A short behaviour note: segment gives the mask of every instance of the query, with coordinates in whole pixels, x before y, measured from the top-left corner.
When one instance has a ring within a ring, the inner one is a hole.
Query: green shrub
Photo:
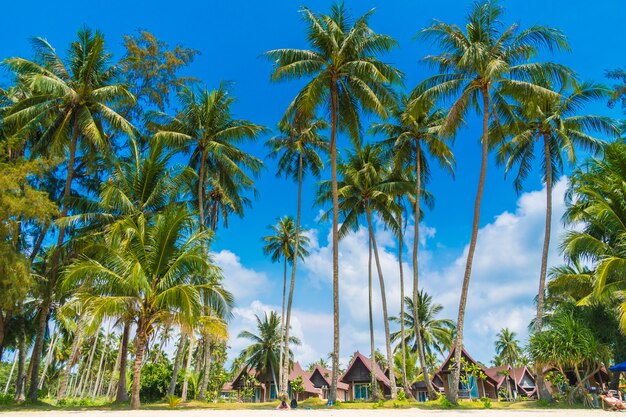
[[[9,405],[13,403],[13,395],[9,394],[0,394],[0,405]]]
[[[169,407],[171,408],[175,408],[181,404],[182,403],[182,399],[174,395],[168,395],[167,398],[167,402]]]
[[[439,401],[441,408],[446,409],[450,409],[455,407],[455,405],[449,401],[446,397],[442,395],[439,399]]]
[[[537,405],[540,407],[547,407],[551,404],[545,399],[541,399],[537,401]]]
[[[406,401],[406,395],[404,391],[405,390],[400,390],[397,395],[397,400],[400,401]]]
[[[492,402],[490,398],[486,397],[483,397],[479,400],[483,403],[484,407],[484,408],[489,409],[492,407]]]
[[[140,394],[142,401],[157,401],[165,398],[172,375],[172,371],[170,366],[161,363],[157,364],[153,363],[148,363],[142,367],[141,374]]]

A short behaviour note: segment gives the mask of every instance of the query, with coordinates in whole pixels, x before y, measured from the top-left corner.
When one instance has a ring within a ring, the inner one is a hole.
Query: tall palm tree
[[[77,154],[96,154],[109,150],[109,136],[105,131],[107,127],[133,135],[133,129],[129,122],[108,105],[122,101],[134,101],[133,97],[126,87],[116,83],[118,68],[111,64],[111,54],[105,49],[104,38],[100,32],[82,28],[77,35],[78,39],[71,43],[66,60],[62,59],[48,42],[42,38],[33,39],[36,57],[33,61],[22,58],[8,58],[3,63],[28,85],[33,95],[20,101],[5,115],[4,123],[22,129],[29,129],[35,126],[41,126],[44,132],[33,146],[33,153],[67,157],[65,185],[60,203],[61,209],[60,218],[67,216],[69,208],[68,204],[72,189]],[[59,227],[55,254],[51,258],[53,266],[40,306],[39,327],[31,357],[32,369],[28,398],[36,402],[40,361],[42,352],[44,333],[52,300],[52,293],[57,282],[59,254],[65,240],[65,227]]]
[[[352,230],[359,229],[359,217],[366,216],[368,234],[373,252],[378,275],[381,293],[387,355],[387,364],[392,370],[393,364],[393,356],[391,348],[386,294],[383,273],[374,231],[373,214],[377,214],[392,231],[397,234],[400,225],[397,224],[397,213],[400,209],[395,200],[395,196],[409,189],[410,183],[389,176],[388,168],[384,164],[384,160],[381,150],[377,147],[368,144],[352,153],[347,155],[345,162],[340,163],[339,170],[342,176],[338,189],[340,211],[343,215],[344,219],[338,235],[343,238]],[[321,184],[318,202],[322,203],[332,199],[332,190],[327,180]],[[395,398],[395,377],[392,371],[390,377],[392,398]],[[327,218],[330,214],[327,212],[323,218]]]
[[[404,317],[406,331],[404,334],[405,344],[411,346],[411,351],[418,351],[417,341],[414,330],[415,328],[414,317],[418,317],[418,327],[422,336],[423,350],[426,356],[437,355],[443,355],[451,348],[455,330],[455,325],[452,320],[437,318],[443,309],[442,305],[437,303],[433,303],[432,297],[423,290],[418,293],[418,308],[415,308],[412,297],[405,297],[405,310],[409,312]],[[391,337],[392,343],[397,343],[403,336],[403,332],[392,332]],[[390,322],[395,323],[399,323],[402,316],[391,316]],[[398,344],[395,350],[397,351],[400,345]]]
[[[413,170],[415,182],[413,211],[414,221],[413,248],[412,256],[413,270],[413,304],[417,304],[419,295],[419,273],[418,262],[419,240],[419,219],[421,219],[421,202],[423,198],[429,206],[433,203],[423,191],[423,184],[429,180],[430,174],[430,168],[427,154],[453,175],[454,163],[454,157],[446,142],[439,136],[439,130],[445,115],[441,109],[435,109],[431,100],[423,99],[416,99],[410,102],[408,97],[403,96],[397,105],[392,109],[393,120],[387,123],[374,124],[371,129],[373,133],[386,135],[381,144],[391,157],[394,165],[400,171]],[[422,337],[419,326],[412,328],[417,340],[418,355],[429,398],[434,399],[437,395],[432,385],[426,365],[426,359],[421,341]],[[404,293],[402,284],[400,317],[404,317]],[[402,333],[405,320],[400,320]],[[418,324],[417,317],[413,317],[413,323]],[[402,348],[404,353],[405,348],[402,340]]]
[[[223,82],[217,89],[209,91],[208,89],[198,90],[185,85],[178,93],[178,101],[182,108],[175,118],[163,113],[151,113],[149,117],[152,123],[161,129],[153,136],[158,140],[162,140],[190,154],[190,165],[197,172],[197,179],[195,196],[199,219],[199,229],[204,228],[208,221],[210,229],[216,231],[221,207],[226,207],[226,211],[242,215],[245,202],[242,198],[241,190],[254,189],[254,182],[246,172],[258,173],[263,163],[259,159],[243,151],[239,146],[244,140],[254,140],[265,131],[264,127],[243,119],[235,119],[232,114],[232,109],[235,99],[231,93],[229,84]],[[210,184],[211,190],[206,189]]]
[[[280,321],[276,312],[271,311],[269,317],[266,312],[262,320],[257,314],[256,318],[258,334],[251,333],[250,331],[243,331],[237,336],[248,340],[253,343],[243,351],[246,366],[253,369],[262,374],[271,373],[275,387],[277,387],[278,381],[276,377],[276,371],[279,365],[279,352],[282,334]],[[290,342],[294,345],[300,345],[300,340],[292,335]],[[291,351],[284,353],[288,358],[293,359],[293,353]]]
[[[347,132],[354,141],[358,139],[360,127],[360,110],[371,112],[383,117],[387,115],[386,104],[391,101],[390,84],[400,81],[401,73],[392,66],[377,59],[395,47],[397,43],[389,36],[375,33],[368,25],[373,10],[355,20],[351,19],[343,3],[332,5],[329,15],[319,15],[304,7],[300,10],[307,25],[307,37],[311,50],[279,49],[266,52],[265,56],[275,64],[271,79],[278,80],[303,78],[309,80],[289,107],[304,114],[313,114],[316,108],[322,107],[330,113],[330,148],[333,209],[332,230],[333,252],[333,288],[334,336],[332,366],[333,375],[328,401],[336,402],[336,390],[339,371],[339,305],[338,230],[337,157],[337,131]]]
[[[446,136],[454,133],[470,109],[482,109],[481,166],[474,208],[473,223],[459,305],[455,346],[455,361],[459,364],[461,357],[465,311],[468,290],[480,219],[480,209],[484,187],[490,142],[489,137],[490,116],[495,124],[500,120],[507,122],[512,118],[511,110],[500,91],[503,87],[517,96],[549,95],[554,96],[554,92],[534,84],[530,75],[541,71],[554,78],[562,78],[565,71],[560,65],[531,63],[527,62],[538,53],[539,47],[544,46],[551,50],[568,48],[564,35],[555,29],[535,25],[522,31],[516,24],[506,27],[501,20],[502,10],[496,0],[475,2],[466,21],[465,30],[457,26],[438,21],[420,32],[421,37],[432,40],[444,51],[438,55],[429,55],[424,59],[439,70],[440,74],[427,79],[419,85],[413,95],[434,98],[454,98],[453,103],[440,130],[441,135]],[[461,368],[456,366],[450,389],[446,396],[456,404]]]
[[[221,285],[221,271],[213,265],[203,247],[210,234],[206,231],[188,233],[196,227],[194,219],[184,206],[170,206],[151,221],[142,215],[127,218],[122,233],[113,231],[107,235],[102,243],[94,244],[90,250],[91,255],[79,259],[68,267],[64,285],[76,287],[80,296],[89,300],[95,314],[114,317],[131,311],[137,324],[131,395],[131,407],[136,410],[140,405],[139,393],[140,389],[141,368],[148,338],[154,328],[164,321],[174,320],[185,325],[213,326],[214,331],[226,332],[223,317],[232,304],[232,297]],[[206,314],[204,294],[210,294],[211,314]]]
[[[522,183],[530,172],[535,154],[535,145],[542,145],[541,161],[545,171],[543,178],[546,188],[546,209],[544,239],[541,262],[535,326],[537,331],[541,331],[544,305],[546,276],[551,227],[552,205],[552,186],[563,171],[563,155],[573,165],[576,161],[576,146],[595,153],[600,149],[601,141],[589,135],[593,131],[615,137],[619,132],[613,121],[606,117],[578,114],[585,104],[608,96],[609,91],[606,87],[592,83],[578,83],[572,80],[573,86],[563,85],[558,89],[558,96],[530,96],[512,108],[517,116],[513,122],[503,127],[505,132],[511,134],[510,140],[499,149],[499,159],[506,162],[506,172],[510,171],[514,165],[519,165],[514,184],[519,193],[522,189]],[[547,88],[552,88],[548,83],[540,82]]]
[[[269,227],[274,234],[263,237],[265,244],[263,248],[264,253],[271,258],[272,262],[279,262],[283,259],[283,270],[284,274],[282,300],[281,325],[281,339],[279,347],[279,377],[280,387],[277,387],[280,393],[284,393],[285,388],[283,378],[283,372],[288,372],[283,366],[283,356],[286,349],[286,341],[287,333],[285,319],[285,311],[287,280],[287,267],[288,263],[293,262],[294,254],[301,259],[304,259],[309,253],[307,249],[309,238],[301,232],[298,236],[293,218],[289,216],[285,216],[279,219],[278,223]],[[295,248],[299,241],[301,244]]]
[[[285,349],[281,353],[289,349],[288,345],[293,297],[296,276],[298,252],[299,252],[302,196],[302,185],[305,174],[310,171],[313,176],[318,178],[323,167],[323,162],[318,152],[327,150],[327,143],[321,135],[320,130],[327,128],[327,123],[323,120],[311,118],[297,112],[293,117],[283,120],[279,125],[281,134],[269,140],[267,144],[271,150],[270,157],[275,157],[279,155],[277,176],[284,175],[292,178],[298,183],[297,202],[297,211],[295,229],[295,239],[292,263],[292,273],[288,298],[284,331]],[[281,361],[281,392],[283,395],[287,385],[285,377],[288,376],[288,360]]]
[[[522,349],[517,338],[516,339],[517,334],[511,331],[507,328],[502,328],[496,337],[495,346],[496,355],[505,363],[513,368],[517,367],[519,359],[522,355]],[[512,392],[507,378],[507,383],[509,394]],[[514,369],[513,371],[513,380],[517,381]],[[513,390],[517,391],[515,384]]]

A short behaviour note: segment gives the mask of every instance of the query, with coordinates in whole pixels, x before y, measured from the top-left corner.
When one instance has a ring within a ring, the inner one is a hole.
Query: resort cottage
[[[321,390],[321,399],[328,399],[328,394],[332,380],[332,372],[318,365],[316,365],[309,378],[314,387]],[[348,395],[349,385],[338,380],[336,398],[341,401],[347,401]]]
[[[370,398],[371,394],[371,373],[373,369],[377,381],[380,395],[389,398],[391,393],[389,380],[382,369],[376,363],[372,364],[371,360],[357,351],[344,374],[339,380],[348,385],[348,400],[366,400]]]
[[[524,396],[528,398],[532,398],[536,396],[535,378],[526,367],[518,368],[514,368],[509,365],[503,365],[505,366],[494,367],[485,369],[485,373],[497,382],[497,392],[501,394],[500,397],[506,397],[510,395],[514,398],[518,398],[520,396]]]

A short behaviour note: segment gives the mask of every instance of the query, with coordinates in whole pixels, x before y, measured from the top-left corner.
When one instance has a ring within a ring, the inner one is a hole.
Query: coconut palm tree
[[[284,329],[286,345],[282,352],[289,349],[288,345],[293,297],[296,276],[297,262],[300,242],[299,238],[300,234],[302,195],[302,185],[304,177],[309,170],[314,177],[318,178],[323,167],[323,163],[319,152],[328,150],[327,143],[321,135],[319,131],[329,127],[325,121],[311,118],[297,112],[293,117],[283,120],[279,125],[280,135],[268,140],[267,145],[271,150],[270,157],[279,157],[277,176],[284,175],[295,180],[298,185],[297,210],[295,232],[296,237],[292,259],[292,273],[287,304],[287,309]],[[281,392],[283,395],[287,385],[286,377],[288,373],[288,360],[281,361]]]
[[[199,228],[204,228],[206,224],[215,232],[221,207],[225,205],[227,211],[242,215],[245,202],[242,198],[241,190],[254,190],[254,183],[246,171],[257,174],[262,166],[261,161],[240,149],[239,145],[246,140],[254,140],[265,131],[264,127],[243,119],[235,119],[232,114],[232,107],[235,102],[228,83],[222,83],[216,90],[204,89],[200,90],[187,86],[182,87],[177,95],[181,109],[175,118],[166,114],[154,112],[149,115],[152,124],[161,128],[153,137],[174,146],[191,155],[189,164],[197,173],[195,196],[199,219]]]
[[[467,18],[465,30],[458,26],[437,21],[420,32],[419,36],[434,41],[443,52],[438,55],[430,55],[424,58],[441,73],[425,80],[414,90],[414,96],[429,98],[450,98],[454,100],[439,133],[444,136],[453,135],[470,109],[482,111],[481,166],[474,208],[473,223],[459,305],[455,346],[455,361],[460,364],[466,303],[480,219],[480,209],[484,187],[490,142],[489,137],[490,115],[494,124],[499,121],[508,122],[513,116],[506,99],[501,93],[502,87],[520,97],[539,95],[555,96],[554,92],[533,83],[530,75],[541,71],[551,78],[564,78],[567,72],[561,65],[528,63],[538,52],[540,47],[544,46],[551,50],[568,48],[565,36],[555,29],[535,25],[521,31],[517,24],[506,27],[501,20],[503,10],[495,0],[475,2]],[[456,404],[461,369],[456,366],[447,398]]]
[[[241,353],[245,358],[245,365],[250,369],[254,369],[261,374],[267,375],[268,372],[272,377],[275,387],[279,386],[276,376],[276,371],[279,365],[279,353],[282,334],[280,321],[276,312],[271,311],[269,317],[266,312],[262,320],[257,314],[256,317],[258,334],[254,334],[249,331],[242,331],[237,337],[249,340],[252,344]],[[300,340],[292,335],[290,342],[294,345],[300,345]],[[285,353],[289,360],[293,360],[293,353],[290,351]]]
[[[495,346],[496,354],[500,361],[514,368],[518,366],[518,362],[522,355],[522,349],[519,340],[515,337],[518,335],[507,328],[502,328],[496,337]],[[509,395],[511,394],[511,388],[507,378],[507,383]],[[513,380],[517,381],[514,369],[513,371]],[[514,386],[514,390],[517,392],[516,386]]]
[[[433,303],[432,297],[423,290],[418,293],[418,307],[416,310],[412,297],[405,297],[405,310],[409,313],[404,316],[406,330],[404,334],[405,344],[411,346],[411,350],[416,352],[419,350],[414,332],[415,326],[414,321],[414,317],[418,317],[422,338],[423,350],[426,356],[437,355],[443,355],[451,348],[455,330],[455,325],[453,321],[449,319],[443,319],[437,318],[443,309],[442,305],[437,303]],[[392,343],[397,343],[402,339],[403,332],[392,332],[391,337]],[[399,323],[402,316],[391,316],[390,322],[395,323]],[[398,343],[395,350],[397,351],[400,345]]]
[[[69,210],[69,202],[78,154],[96,154],[108,151],[110,137],[104,130],[118,130],[132,136],[133,129],[129,122],[117,113],[109,104],[124,101],[134,101],[133,95],[122,85],[116,83],[117,67],[111,64],[111,54],[105,49],[104,38],[100,32],[82,29],[77,34],[78,39],[71,43],[66,60],[62,59],[51,45],[43,38],[33,39],[36,57],[33,61],[22,58],[8,58],[3,63],[33,91],[31,96],[19,101],[5,114],[4,123],[18,130],[27,130],[40,125],[44,132],[33,146],[33,153],[40,155],[63,156],[66,160],[66,175],[63,193],[60,203],[61,209],[60,218],[66,217]],[[28,396],[31,401],[36,401],[41,356],[45,329],[54,289],[57,282],[59,254],[65,240],[65,227],[59,227],[55,254],[50,258],[53,265],[40,306],[39,327],[31,357],[32,369]]]
[[[397,222],[397,213],[400,209],[395,200],[395,196],[402,192],[408,191],[411,185],[407,182],[388,175],[391,173],[384,164],[384,159],[380,148],[368,144],[347,155],[345,162],[341,162],[338,168],[342,176],[338,189],[339,200],[339,207],[344,219],[338,235],[343,238],[352,230],[359,230],[359,218],[365,214],[369,239],[373,251],[380,284],[387,356],[387,364],[392,370],[393,362],[389,329],[387,302],[384,278],[374,231],[373,214],[377,214],[396,235],[400,226]],[[318,199],[319,203],[328,202],[332,197],[332,188],[327,180],[321,184]],[[395,399],[395,377],[392,371],[390,375],[391,389],[391,395]],[[331,214],[327,212],[322,219],[326,218]]]
[[[424,98],[411,101],[404,95],[392,110],[393,120],[387,123],[374,124],[371,129],[373,133],[386,136],[381,144],[392,159],[395,167],[401,171],[410,170],[414,171],[415,187],[413,191],[414,201],[413,207],[414,225],[412,260],[413,266],[413,303],[418,304],[419,284],[418,253],[419,249],[419,219],[421,219],[421,203],[424,199],[428,206],[433,204],[423,189],[423,184],[427,183],[430,177],[430,168],[428,155],[453,175],[454,163],[454,157],[446,142],[439,136],[439,129],[444,120],[445,113],[441,110],[434,108],[432,101]],[[413,331],[417,338],[418,354],[429,398],[434,399],[437,395],[432,385],[426,366],[426,360],[421,341],[422,336],[418,325]],[[402,284],[401,309],[400,317],[404,317],[404,294]],[[400,320],[402,333],[405,320]],[[415,316],[412,323],[419,323]],[[404,353],[404,341],[402,347]]]
[[[282,303],[281,322],[281,339],[279,349],[279,377],[280,387],[277,387],[282,395],[285,390],[283,376],[283,371],[288,373],[288,369],[283,369],[283,355],[287,348],[285,338],[288,337],[285,325],[285,309],[287,282],[287,264],[293,261],[296,249],[298,252],[296,257],[303,259],[309,254],[307,247],[309,243],[309,239],[302,230],[299,236],[297,233],[293,218],[289,216],[285,216],[279,219],[278,223],[269,227],[274,234],[263,237],[265,244],[263,248],[264,253],[271,258],[272,262],[279,262],[283,259],[283,271],[284,273]]]
[[[196,327],[212,326],[215,331],[225,332],[224,315],[232,304],[232,297],[221,285],[221,271],[212,264],[203,247],[210,236],[209,231],[189,232],[197,227],[192,215],[184,206],[172,205],[149,221],[144,215],[128,218],[124,223],[123,232],[113,231],[106,235],[102,243],[95,243],[89,250],[90,255],[79,259],[67,268],[64,285],[76,288],[78,293],[77,297],[89,300],[95,314],[115,317],[131,311],[137,324],[131,395],[131,406],[134,410],[140,406],[139,392],[140,388],[141,368],[149,334],[162,322],[173,320],[179,323]],[[207,315],[203,297],[210,293],[211,314]]]
[[[355,20],[351,19],[343,3],[332,5],[329,15],[319,15],[303,7],[301,13],[307,25],[307,37],[311,50],[279,49],[266,52],[265,56],[273,62],[274,67],[271,78],[277,80],[304,78],[309,80],[289,106],[302,114],[313,114],[318,107],[323,107],[330,115],[330,150],[333,203],[332,235],[333,249],[333,287],[334,337],[332,367],[333,375],[328,401],[336,402],[336,390],[339,371],[339,314],[338,221],[339,213],[337,187],[337,131],[347,132],[354,141],[358,139],[361,124],[359,110],[371,112],[383,117],[387,115],[387,103],[391,102],[392,96],[389,85],[400,81],[401,73],[392,66],[382,62],[378,59],[397,45],[391,37],[374,32],[368,25],[373,10]]]
[[[559,95],[549,96],[533,96],[527,97],[513,107],[516,118],[510,123],[503,126],[504,131],[511,135],[511,139],[498,150],[499,161],[506,161],[506,173],[518,164],[514,186],[519,193],[522,189],[522,184],[531,170],[535,152],[535,146],[541,146],[541,161],[545,171],[543,177],[546,188],[546,209],[544,239],[542,253],[535,327],[537,331],[541,331],[544,306],[546,274],[551,230],[552,204],[552,190],[553,184],[563,172],[563,155],[573,165],[576,160],[576,147],[595,153],[600,149],[601,141],[591,136],[592,131],[610,136],[617,136],[619,132],[613,121],[605,117],[589,115],[579,115],[585,104],[608,96],[609,90],[605,87],[591,82],[579,83],[573,80],[571,88],[566,84],[554,90]],[[548,89],[552,88],[551,84],[543,80],[537,82]]]

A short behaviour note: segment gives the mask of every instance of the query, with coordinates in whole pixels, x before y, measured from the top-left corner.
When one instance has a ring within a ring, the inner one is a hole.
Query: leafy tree
[[[389,85],[400,81],[401,73],[392,66],[377,59],[395,47],[397,43],[391,37],[374,32],[368,25],[373,10],[355,20],[351,19],[343,4],[332,5],[330,14],[319,15],[304,7],[300,10],[307,25],[307,37],[311,50],[279,49],[266,52],[265,56],[274,63],[272,80],[280,80],[305,78],[307,83],[290,105],[291,109],[302,114],[313,114],[316,108],[322,107],[330,113],[330,147],[332,202],[333,284],[334,340],[332,366],[333,376],[328,400],[335,403],[339,363],[339,284],[338,271],[339,209],[337,181],[337,131],[346,132],[354,141],[358,140],[361,123],[359,110],[371,112],[383,117],[387,115],[386,105],[392,100],[392,94]]]
[[[438,55],[429,55],[425,59],[441,73],[424,80],[413,94],[423,98],[450,98],[454,100],[439,133],[444,136],[453,134],[462,123],[467,113],[472,109],[482,112],[481,165],[474,210],[472,230],[459,305],[455,346],[455,360],[459,363],[461,356],[465,311],[468,290],[479,225],[481,204],[485,181],[488,156],[490,145],[489,134],[490,116],[494,124],[499,120],[507,121],[511,119],[511,111],[501,90],[505,89],[519,97],[528,97],[538,95],[554,96],[553,92],[533,83],[531,75],[541,71],[548,77],[563,77],[564,70],[560,65],[529,63],[530,59],[536,56],[540,47],[545,46],[551,50],[568,48],[565,38],[558,30],[537,25],[521,31],[517,24],[505,27],[501,19],[503,10],[495,0],[488,0],[474,3],[468,15],[465,30],[458,26],[438,21],[420,32],[419,37],[433,40],[443,52]],[[451,388],[447,394],[448,400],[455,403],[457,399],[461,368],[455,368]]]
[[[8,58],[3,63],[32,90],[32,96],[18,102],[5,114],[4,123],[20,131],[41,125],[44,131],[32,148],[33,153],[48,156],[67,155],[65,184],[60,205],[61,209],[60,218],[66,217],[68,213],[77,152],[90,155],[109,150],[109,137],[105,131],[105,124],[116,130],[122,131],[132,136],[133,129],[129,122],[108,105],[120,101],[134,101],[133,95],[123,86],[116,83],[117,67],[111,64],[111,55],[105,48],[103,34],[82,28],[78,33],[78,40],[72,43],[65,61],[58,55],[53,47],[43,38],[33,39],[36,57],[33,61],[22,58]],[[57,233],[56,249],[51,259],[52,264],[51,273],[41,301],[39,319],[39,329],[31,357],[32,369],[28,396],[30,400],[36,401],[41,356],[45,329],[54,289],[57,281],[59,262],[59,252],[65,241],[65,227],[60,227]]]

